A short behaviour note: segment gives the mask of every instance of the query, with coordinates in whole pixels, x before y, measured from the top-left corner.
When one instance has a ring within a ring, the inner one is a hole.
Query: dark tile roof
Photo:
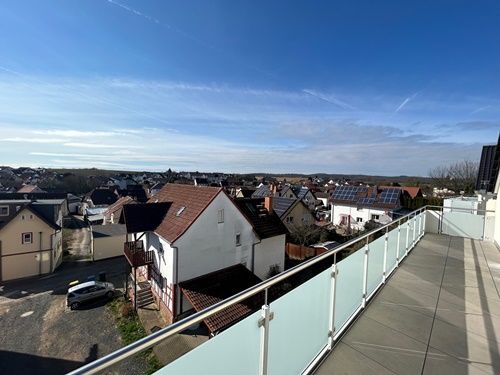
[[[8,200],[25,199],[29,200],[44,199],[67,199],[67,193],[0,193],[0,200]]]
[[[264,208],[264,198],[240,198],[233,200],[235,204],[252,225],[259,238],[263,239],[280,235],[287,234],[288,230],[287,229],[279,217],[275,212],[269,213],[267,209]]]
[[[144,203],[148,201],[148,197],[145,190],[144,189],[141,185],[129,185],[128,184],[127,189],[118,189],[116,190],[118,194],[120,197],[124,197],[128,196],[131,197],[138,202]]]
[[[92,226],[92,231],[94,239],[95,238],[100,238],[116,236],[123,236],[125,240],[125,236],[127,232],[126,225],[116,224],[109,224],[107,225],[98,225]]]
[[[314,193],[307,187],[305,187],[303,186],[296,190],[295,191],[298,199],[303,200],[308,193],[309,193],[310,191],[314,198],[315,197]]]
[[[178,239],[192,224],[198,217],[208,206],[218,194],[222,192],[222,188],[206,187],[178,184],[167,184],[148,202],[171,202],[171,206],[162,222],[156,230],[159,235],[171,243]]]
[[[203,276],[180,283],[180,287],[183,293],[196,311],[200,311],[228,298],[261,282],[261,280],[245,267],[239,264]],[[258,309],[262,305],[261,296],[255,296],[232,306],[203,320],[212,333],[217,332],[237,322]]]
[[[164,183],[159,182],[155,184],[149,189],[154,190],[159,190],[164,187],[165,183]]]
[[[277,215],[281,218],[282,218],[285,213],[297,202],[299,202],[299,200],[292,198],[278,197],[274,197],[273,200],[273,208]]]
[[[98,188],[93,190],[88,194],[94,205],[110,205],[114,203],[115,203],[118,198],[112,191],[106,188]]]
[[[165,218],[167,213],[171,207],[171,202],[162,202],[160,203],[147,203],[127,204],[123,206],[122,213],[119,222],[121,224],[125,224],[127,229],[127,233],[137,233],[149,231],[155,231]]]
[[[242,194],[244,198],[251,198],[253,194],[256,191],[252,189],[241,189],[240,192],[240,194]]]
[[[262,185],[262,186],[256,189],[252,194],[252,198],[262,198],[267,196],[271,196],[275,195],[271,192],[270,187],[269,185]]]

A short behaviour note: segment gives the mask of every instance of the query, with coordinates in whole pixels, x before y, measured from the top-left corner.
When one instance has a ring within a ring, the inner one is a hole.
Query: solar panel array
[[[368,194],[368,187],[362,186],[338,186],[332,195],[332,199],[336,200],[355,201],[359,205],[363,205],[368,206],[376,204],[388,204],[392,205],[398,203],[402,189],[396,188],[383,188],[381,193],[377,196],[378,189],[372,188],[371,194]]]
[[[380,197],[379,201],[382,203],[389,204],[394,204],[398,202],[400,196],[401,190],[396,188],[387,188],[389,189],[384,189],[381,194]]]
[[[375,202],[375,198],[371,197],[367,197],[360,199],[358,202],[358,204],[365,205],[371,205]]]
[[[363,186],[340,186],[335,189],[335,190],[332,197],[333,199],[344,200],[355,200],[356,195],[361,192],[366,192],[367,188]]]

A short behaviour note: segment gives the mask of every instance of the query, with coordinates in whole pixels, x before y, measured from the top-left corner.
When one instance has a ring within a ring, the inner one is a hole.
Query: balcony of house
[[[95,373],[154,345],[197,323],[257,294],[264,294],[264,305],[213,338],[159,370],[160,375],[195,374],[267,374],[271,375],[310,374],[440,374],[450,372],[461,374],[500,373],[500,252],[492,241],[496,219],[492,212],[464,212],[433,207],[424,207],[387,225],[363,235],[238,294],[159,331],[108,356],[82,367],[74,374]],[[291,280],[304,272],[309,272],[309,277],[301,284],[276,297],[273,288]]]
[[[143,241],[139,240],[140,241],[130,241],[124,243],[124,253],[130,265],[134,268],[154,263],[154,256],[153,251],[145,251]]]

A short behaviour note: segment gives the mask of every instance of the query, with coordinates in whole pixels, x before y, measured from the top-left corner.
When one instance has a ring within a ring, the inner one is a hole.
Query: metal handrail
[[[152,347],[158,343],[229,307],[257,294],[265,291],[276,284],[321,261],[336,254],[357,243],[366,239],[376,233],[383,231],[387,228],[399,223],[405,219],[426,211],[428,207],[434,207],[443,208],[439,206],[431,206],[427,205],[411,212],[391,222],[344,243],[338,247],[315,257],[258,284],[231,297],[194,314],[180,321],[166,327],[154,333],[95,361],[81,367],[69,373],[70,375],[93,374],[105,369],[127,358]]]

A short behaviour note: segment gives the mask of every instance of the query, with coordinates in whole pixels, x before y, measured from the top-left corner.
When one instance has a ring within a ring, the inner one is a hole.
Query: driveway
[[[63,241],[64,259],[66,261],[80,261],[91,260],[92,256],[91,251],[91,240],[90,229],[86,222],[85,223],[81,217],[71,216],[64,219]]]
[[[105,307],[106,301],[97,301],[77,311],[71,311],[65,305],[65,296],[68,282],[76,279],[85,280],[88,275],[97,274],[102,271],[107,272],[108,279],[118,287],[123,285],[125,262],[122,258],[93,263],[81,262],[63,265],[55,274],[40,278],[6,283],[0,287],[0,360],[2,373],[35,374],[62,374],[103,356],[123,346],[112,316]],[[145,373],[146,363],[140,358],[133,358],[122,363],[107,373],[132,374]]]

